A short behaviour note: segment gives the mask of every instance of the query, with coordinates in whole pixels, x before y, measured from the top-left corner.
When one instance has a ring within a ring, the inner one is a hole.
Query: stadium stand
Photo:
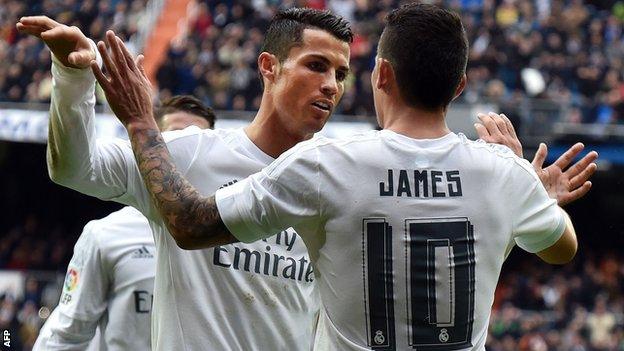
[[[471,45],[468,86],[461,98],[469,102],[490,99],[508,108],[508,114],[517,114],[511,107],[521,105],[528,97],[555,102],[565,112],[562,118],[567,122],[621,123],[624,118],[624,80],[622,76],[624,51],[622,23],[624,19],[624,5],[610,1],[548,1],[508,0],[497,2],[490,0],[461,0],[446,3],[462,13]],[[253,110],[257,107],[261,90],[255,73],[257,52],[268,21],[279,6],[293,4],[288,1],[202,1],[193,5],[185,38],[174,41],[156,75],[161,94],[165,97],[174,94],[193,94],[218,109]],[[112,28],[128,38],[137,32],[138,16],[146,1],[64,1],[60,4],[50,1],[8,1],[0,23],[4,56],[0,70],[0,101],[47,101],[49,97],[49,55],[35,40],[18,36],[13,26],[16,19],[25,14],[46,13],[82,28],[91,38],[101,38],[105,28]],[[338,113],[369,116],[374,113],[369,93],[369,78],[384,13],[397,5],[398,1],[363,1],[329,0],[325,1],[298,1],[296,4],[330,8],[354,23],[357,35],[352,46],[352,76]]]
[[[610,134],[624,123],[624,3],[612,0],[454,0],[443,2],[461,13],[468,32],[471,47],[467,86],[460,103],[490,102],[512,118],[526,139],[533,137],[561,138],[555,127],[560,123],[583,135]],[[608,172],[596,176],[590,197],[568,208],[578,221],[581,252],[573,264],[563,267],[550,267],[515,251],[502,273],[490,326],[488,350],[624,350],[624,256],[615,250],[622,245],[621,205],[624,198],[621,188],[621,144],[617,144]],[[331,9],[353,22],[356,36],[351,48],[351,70],[348,87],[337,111],[348,121],[369,121],[374,112],[370,87],[370,74],[384,14],[400,1],[334,0],[276,0],[222,1],[207,0],[191,2],[185,27],[166,50],[162,64],[153,70],[161,98],[176,94],[193,94],[217,110],[252,111],[258,107],[261,89],[256,72],[256,58],[268,21],[279,6],[307,6]],[[0,330],[12,330],[13,350],[29,350],[42,323],[57,302],[64,270],[81,227],[87,220],[102,217],[119,206],[100,202],[50,184],[47,178],[43,146],[0,141],[0,184],[2,220],[0,226],[0,299]],[[14,24],[21,16],[42,13],[81,28],[90,38],[101,39],[105,30],[111,28],[128,40],[136,35],[147,0],[0,0],[0,103],[49,103],[51,85],[50,54],[38,41],[17,34]],[[71,205],[71,212],[58,203]],[[583,130],[569,127],[583,124]]]

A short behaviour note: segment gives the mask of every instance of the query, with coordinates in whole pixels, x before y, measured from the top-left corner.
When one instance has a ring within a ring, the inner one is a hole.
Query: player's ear
[[[376,65],[378,70],[376,80],[374,83],[377,89],[383,90],[387,90],[390,84],[394,79],[394,72],[391,65],[389,61],[378,56],[376,59],[377,60]]]
[[[464,73],[456,89],[455,94],[453,98],[453,100],[460,96],[463,91],[465,87],[467,82],[467,77]]]
[[[258,67],[259,71],[263,78],[268,80],[272,83],[274,81],[277,73],[278,65],[278,60],[276,56],[267,52],[262,52],[258,58]]]

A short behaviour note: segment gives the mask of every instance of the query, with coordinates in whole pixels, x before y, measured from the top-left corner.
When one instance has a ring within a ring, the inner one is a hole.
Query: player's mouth
[[[333,106],[334,105],[330,102],[326,100],[320,100],[312,103],[312,107],[313,106],[317,109],[322,111],[326,113],[331,113]]]

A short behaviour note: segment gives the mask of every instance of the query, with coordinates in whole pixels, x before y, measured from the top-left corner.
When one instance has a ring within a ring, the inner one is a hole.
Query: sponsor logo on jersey
[[[153,302],[153,295],[150,291],[142,290],[134,290],[133,293],[135,305],[135,312],[139,314],[145,314],[150,313],[152,308]]]
[[[155,257],[153,255],[145,245],[144,245],[139,248],[133,251],[131,258],[136,259],[147,258],[151,258]]]
[[[299,257],[280,254],[274,252],[275,248],[273,245],[285,247],[285,252],[288,253],[293,249],[294,245],[298,238],[295,232],[291,230],[287,230],[279,233],[272,237],[262,240],[267,244],[263,250],[256,250],[247,248],[241,244],[237,244],[215,247],[213,253],[213,264],[224,268],[269,276],[301,282],[310,283],[314,281],[314,273],[313,266],[305,254]]]
[[[79,279],[79,273],[76,269],[72,268],[70,268],[67,273],[66,276],[64,283],[64,290],[67,292],[71,292],[76,289]]]

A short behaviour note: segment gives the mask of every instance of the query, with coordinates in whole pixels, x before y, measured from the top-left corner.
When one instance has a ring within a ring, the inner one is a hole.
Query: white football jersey
[[[554,244],[562,234],[565,227],[564,214],[546,192],[529,163],[515,156],[508,148],[467,140],[464,136],[451,133],[439,139],[417,140],[389,131],[373,131],[345,140],[318,139],[303,143],[288,151],[261,172],[215,193],[222,220],[237,238],[245,242],[261,239],[258,233],[269,233],[291,225],[301,235],[315,264],[317,281],[322,303],[315,344],[315,350],[483,350],[487,334],[488,320],[501,267],[509,249],[515,244],[530,252],[538,252]]]
[[[59,303],[42,328],[33,350],[83,350],[91,343],[91,349],[100,350],[150,350],[150,320],[156,260],[153,237],[146,218],[133,208],[126,207],[100,220],[90,221],[85,227],[75,246],[73,256],[69,264]],[[100,331],[99,339],[95,340],[94,335],[98,326]]]
[[[94,124],[94,78],[90,71],[67,68],[54,59],[52,69],[54,86],[51,104],[51,133],[48,156],[51,174],[57,182],[84,193],[103,199],[117,201],[137,208],[149,219],[156,245],[157,258],[152,325],[152,347],[157,350],[171,351],[178,350],[308,350],[312,346],[319,305],[319,297],[314,282],[314,272],[303,241],[290,229],[273,232],[271,237],[249,244],[240,243],[203,250],[183,250],[178,247],[153,206],[138,169],[129,142],[121,140],[96,140]],[[182,130],[163,134],[178,169],[202,194],[209,195],[249,176],[271,163],[273,159],[253,144],[242,129],[212,131],[192,127]]]

